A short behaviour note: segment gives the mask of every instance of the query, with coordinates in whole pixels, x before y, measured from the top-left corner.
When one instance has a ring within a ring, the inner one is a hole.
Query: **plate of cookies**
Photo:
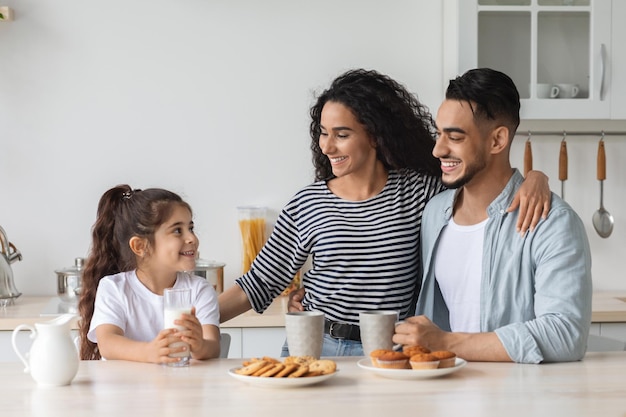
[[[416,345],[412,346],[403,346],[402,351],[379,349],[375,350],[370,353],[370,357],[359,360],[357,364],[360,368],[373,372],[377,375],[393,379],[409,380],[414,379],[422,379],[438,377],[453,373],[464,367],[467,363],[464,359],[458,358],[454,352],[446,351],[431,351],[421,346]]]
[[[327,359],[319,359],[309,356],[290,356],[281,361],[272,357],[254,358],[243,362],[241,367],[229,369],[229,375],[241,381],[257,386],[280,388],[284,388],[306,386],[316,384],[322,382],[335,376],[338,371],[336,364],[333,360]]]

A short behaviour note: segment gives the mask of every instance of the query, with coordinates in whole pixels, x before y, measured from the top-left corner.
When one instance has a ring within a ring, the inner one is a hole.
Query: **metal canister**
[[[54,271],[57,275],[57,294],[64,302],[77,302],[80,295],[82,280],[82,270],[84,262],[84,258],[75,258],[75,266]]]
[[[224,288],[224,271],[225,263],[211,260],[196,259],[196,268],[193,273],[206,279],[211,283],[218,294],[222,293]]]

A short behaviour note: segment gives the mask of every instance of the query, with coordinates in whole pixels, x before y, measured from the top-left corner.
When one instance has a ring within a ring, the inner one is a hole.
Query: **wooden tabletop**
[[[620,416],[626,415],[626,352],[590,353],[582,362],[536,365],[501,363],[469,363],[455,373],[434,379],[406,380],[387,379],[357,366],[358,357],[335,358],[339,371],[333,378],[312,386],[293,388],[269,388],[249,385],[230,376],[227,370],[240,366],[240,359],[218,359],[192,363],[188,368],[170,368],[160,365],[118,361],[83,361],[75,378],[69,387],[39,388],[19,363],[3,364],[0,368],[0,391],[2,395],[2,415],[61,416],[147,416],[178,415],[273,417],[292,414],[299,417],[350,416],[360,417],[373,416],[499,416]]]

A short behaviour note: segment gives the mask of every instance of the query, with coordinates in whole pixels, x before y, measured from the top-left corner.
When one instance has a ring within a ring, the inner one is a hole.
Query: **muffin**
[[[405,345],[407,346],[403,346],[403,353],[410,357],[416,354],[421,353],[430,353],[430,350],[425,347],[418,345]]]
[[[378,365],[378,357],[390,351],[386,349],[374,349],[370,354],[370,358],[373,366],[377,367]]]
[[[430,369],[434,369],[438,368],[440,360],[435,356],[431,354],[427,353],[419,353],[410,357],[409,361],[412,369],[421,370]]]
[[[376,360],[378,368],[395,369],[407,369],[409,357],[402,352],[398,352],[391,350],[389,350],[377,356],[377,360]]]
[[[452,352],[448,351],[435,351],[430,353],[440,360],[439,368],[446,368],[455,366],[456,360],[456,354]]]

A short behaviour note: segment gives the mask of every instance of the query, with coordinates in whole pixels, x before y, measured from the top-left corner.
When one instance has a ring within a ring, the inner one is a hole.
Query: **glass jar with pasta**
[[[266,240],[266,208],[257,206],[242,206],[237,208],[239,220],[238,219],[242,240],[242,274],[249,271],[252,263],[256,256],[260,251]]]

